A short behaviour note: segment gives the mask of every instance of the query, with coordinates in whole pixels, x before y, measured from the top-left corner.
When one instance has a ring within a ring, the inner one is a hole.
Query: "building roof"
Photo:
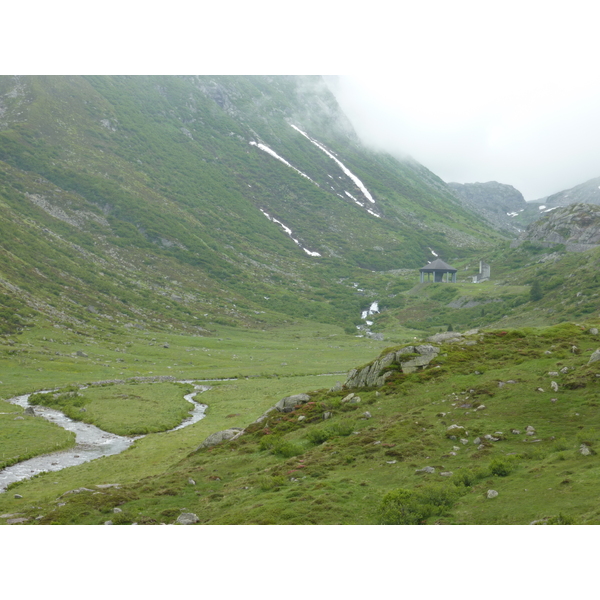
[[[442,260],[438,258],[428,264],[424,267],[420,269],[419,268],[420,272],[433,272],[437,271],[452,272],[457,272],[457,270],[446,263]]]

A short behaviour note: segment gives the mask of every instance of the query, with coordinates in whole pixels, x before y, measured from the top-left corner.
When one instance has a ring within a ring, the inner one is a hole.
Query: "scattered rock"
[[[164,343],[163,346],[163,348],[168,348],[171,346],[167,343]]]
[[[306,416],[305,415],[301,415],[298,417],[298,421],[302,421],[306,419]]]
[[[453,475],[453,472],[441,472],[440,475],[445,477],[449,477]]]
[[[6,523],[9,525],[15,524],[19,524],[27,522],[29,520],[26,518],[14,518],[12,519],[8,519]]]
[[[599,360],[600,360],[600,348],[599,348],[592,354],[588,362],[588,364],[595,362]]]
[[[87,359],[88,355],[86,353],[80,350],[79,350],[74,354],[79,357],[86,357]]]
[[[372,418],[372,416],[370,412],[369,411],[365,411],[367,412],[363,413],[364,418],[368,419]]]
[[[548,375],[552,377],[558,377],[559,375],[560,374],[556,371],[550,371],[552,372],[548,372]]]
[[[435,468],[431,467],[432,466],[428,466],[421,469],[419,469],[414,472],[417,473],[426,473],[431,474],[435,472]]]
[[[569,369],[569,368],[565,366],[559,371],[563,374],[564,374],[568,373]],[[600,348],[599,350],[596,352],[600,352]],[[600,357],[600,354],[599,355]]]
[[[199,522],[199,519],[197,515],[193,513],[182,513],[177,519],[176,523],[183,525],[190,525]]]
[[[599,331],[597,328],[590,328],[589,331],[590,334],[593,335],[598,335]]]
[[[19,494],[15,494],[14,497],[16,499],[22,499],[23,497],[23,496]]]
[[[327,420],[331,418],[333,415],[333,413],[331,412],[327,412],[323,413],[323,420]]]
[[[581,444],[579,451],[582,455],[587,456],[592,455],[592,452],[590,448],[585,444]]]
[[[538,387],[537,390],[539,392],[544,392],[544,389],[540,387]]]
[[[481,443],[481,439],[482,438],[478,437],[472,442],[476,445],[482,444]]]
[[[526,431],[528,433],[535,433],[535,428],[531,426],[527,426]]]
[[[105,520],[104,525],[113,525],[113,521],[109,520],[107,521],[106,522]]]
[[[119,507],[114,507],[113,509],[113,513],[118,514],[123,512],[122,509],[118,508]]]
[[[487,493],[487,498],[490,499],[495,498],[498,496],[498,492],[495,490],[488,490]]]
[[[18,416],[13,419],[14,420],[24,420],[24,417],[20,416]]]
[[[355,394],[354,393],[350,393],[341,400],[342,403],[344,403],[348,402],[354,398],[355,396]]]
[[[191,485],[196,485],[195,479],[194,481],[191,477],[190,479],[189,477],[188,482]]]
[[[32,416],[35,416],[35,412],[33,407],[31,406],[27,406],[25,409],[24,414]]]
[[[551,381],[551,387],[554,392],[557,392],[559,387],[557,383],[555,381]]]
[[[469,444],[468,443],[468,439],[461,438],[460,441],[463,445]]]
[[[511,432],[512,433],[516,435],[520,435],[521,433],[521,431],[517,429],[512,429]]]

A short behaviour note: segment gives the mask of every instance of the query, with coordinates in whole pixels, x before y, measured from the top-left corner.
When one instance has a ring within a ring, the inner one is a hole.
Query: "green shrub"
[[[385,495],[379,507],[378,514],[379,524],[385,524],[408,525],[421,524],[431,516],[442,515],[453,506],[460,493],[455,489],[439,485],[430,485],[414,491],[401,488],[390,492]]]
[[[431,506],[421,504],[412,491],[405,489],[397,489],[386,494],[381,503],[379,509],[379,523],[386,525],[413,525],[420,524],[427,519],[431,515],[433,511]]]
[[[492,475],[500,477],[504,477],[509,475],[513,471],[513,466],[510,461],[500,458],[494,458],[489,465],[489,469]]]

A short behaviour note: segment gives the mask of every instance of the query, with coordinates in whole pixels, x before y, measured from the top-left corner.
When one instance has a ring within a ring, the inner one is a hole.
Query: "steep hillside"
[[[8,320],[15,324],[27,316],[11,308],[16,300],[68,324],[107,323],[210,329],[216,322],[258,327],[296,317],[351,325],[365,302],[352,282],[375,271],[422,266],[433,250],[442,255],[461,255],[495,242],[483,222],[461,206],[438,178],[421,165],[367,150],[357,138],[322,80],[317,77],[97,77],[0,77],[0,179],[1,277]]]

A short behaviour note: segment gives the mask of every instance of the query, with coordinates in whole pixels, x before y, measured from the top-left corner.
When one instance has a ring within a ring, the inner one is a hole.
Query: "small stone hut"
[[[453,283],[456,283],[456,276],[457,270],[438,258],[424,267],[420,269],[420,281],[425,282],[425,274],[427,274],[427,281],[430,281],[431,274],[433,274],[433,282],[444,282],[444,276],[446,276],[446,282],[450,282],[450,278]]]

